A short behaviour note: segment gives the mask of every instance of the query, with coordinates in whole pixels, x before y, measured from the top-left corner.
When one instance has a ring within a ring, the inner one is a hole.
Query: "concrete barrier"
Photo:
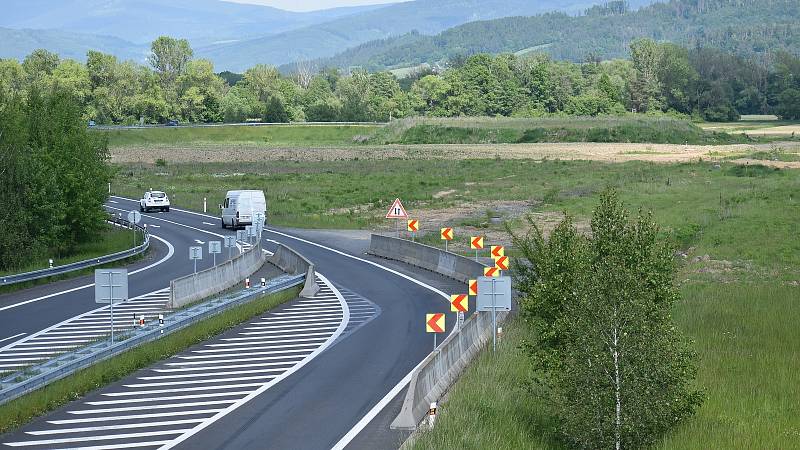
[[[310,261],[300,254],[289,247],[279,243],[276,252],[269,258],[269,262],[289,274],[305,274],[306,276],[304,287],[299,295],[305,298],[310,298],[318,293],[319,287],[316,282],[315,267]]]
[[[368,253],[372,255],[403,262],[432,271],[457,280],[466,283],[471,279],[475,279],[483,274],[484,265],[472,259],[444,251],[437,248],[402,239],[372,234]]]
[[[466,320],[461,327],[453,331],[438,348],[426,358],[412,376],[400,413],[391,425],[392,429],[414,430],[426,414],[431,403],[438,400],[458,377],[468,364],[493,335],[491,313],[475,313]],[[482,275],[485,265],[472,259],[444,251],[437,248],[401,239],[378,235],[372,235],[368,253],[375,256],[404,262],[411,265],[429,270],[465,283]],[[499,324],[505,319],[508,313],[500,313],[496,316]]]
[[[413,375],[410,383],[400,412],[391,425],[391,429],[414,430],[426,414],[431,403],[438,400],[455,381],[468,364],[492,336],[492,321],[490,313],[475,313],[463,323],[462,327],[452,332],[445,341],[424,360],[417,371]],[[507,313],[500,313],[497,318],[498,323],[505,319]]]
[[[238,284],[261,268],[267,259],[267,254],[257,246],[242,254],[206,270],[171,281],[170,286],[171,287],[169,309],[175,309],[217,294],[226,290]]]

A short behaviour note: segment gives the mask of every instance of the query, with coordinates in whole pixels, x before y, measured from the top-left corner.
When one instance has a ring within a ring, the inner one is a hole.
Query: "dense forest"
[[[604,61],[592,59],[579,63],[556,61],[543,54],[479,54],[449,60],[448,69],[440,72],[420,71],[400,80],[390,73],[356,70],[346,75],[332,68],[315,73],[307,68],[285,77],[274,67],[258,65],[241,74],[226,73],[216,74],[210,61],[193,59],[188,41],[162,37],[153,42],[148,66],[118,61],[114,56],[90,50],[85,64],[42,50],[33,51],[21,64],[15,60],[0,60],[0,95],[13,96],[30,92],[66,92],[77,100],[84,120],[105,124],[165,123],[170,120],[198,123],[258,121],[275,122],[385,121],[408,116],[500,116],[593,115],[637,113],[682,115],[709,121],[736,120],[740,114],[773,113],[787,119],[800,119],[800,59],[790,53],[776,52],[770,65],[716,49],[682,47],[647,39],[634,40],[630,46],[631,59]]]
[[[455,57],[479,53],[525,52],[534,51],[543,52],[558,60],[578,62],[593,58],[604,60],[629,57],[629,44],[634,40],[643,37],[675,43],[690,48],[715,48],[756,60],[770,61],[775,51],[797,52],[800,48],[800,0],[670,0],[633,11],[626,1],[613,1],[593,7],[578,17],[557,12],[528,17],[515,17],[473,22],[446,30],[434,36],[414,32],[401,36],[369,42],[347,50],[336,56],[314,62],[317,66],[346,67],[358,66],[373,71],[424,64],[437,65]]]

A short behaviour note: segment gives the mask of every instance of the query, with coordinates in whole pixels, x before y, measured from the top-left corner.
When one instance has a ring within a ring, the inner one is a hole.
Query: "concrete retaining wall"
[[[403,262],[432,271],[457,280],[466,283],[471,279],[475,279],[483,274],[484,265],[471,259],[441,250],[437,248],[402,239],[372,234],[368,254]]]
[[[391,425],[391,429],[400,429],[413,430],[424,417],[428,410],[431,402],[438,400],[455,381],[468,364],[492,336],[492,318],[490,313],[475,313],[465,321],[461,328],[454,330],[443,343],[426,358],[414,374],[408,387],[401,411]],[[482,275],[485,265],[472,259],[444,251],[437,248],[401,239],[377,235],[372,235],[368,254],[403,262],[429,270],[465,283]],[[497,317],[498,323],[504,320],[508,313],[499,313]]]
[[[288,274],[305,274],[306,276],[304,287],[299,295],[305,298],[310,298],[318,293],[319,287],[316,282],[315,267],[310,261],[300,254],[289,247],[279,243],[276,251],[268,261]]]
[[[206,270],[171,281],[170,285],[171,289],[169,308],[175,309],[217,294],[238,284],[261,268],[267,259],[267,254],[257,246],[242,254]]]
[[[392,429],[414,430],[428,411],[431,402],[437,401],[455,381],[468,364],[492,336],[492,319],[490,313],[475,313],[463,323],[462,327],[452,332],[450,336],[433,352],[425,359],[418,370],[414,374],[408,387],[401,411],[391,425]],[[499,323],[506,317],[507,313],[499,313],[497,319]]]

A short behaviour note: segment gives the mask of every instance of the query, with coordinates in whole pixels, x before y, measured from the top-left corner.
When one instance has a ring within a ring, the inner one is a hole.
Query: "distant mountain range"
[[[365,42],[404,35],[412,31],[424,34],[434,34],[468,22],[512,16],[522,16],[557,10],[575,15],[604,0],[417,0],[412,2],[335,9],[298,13],[263,6],[232,3],[219,0],[3,0],[0,22],[0,57],[21,58],[37,48],[45,48],[66,57],[83,60],[88,48],[114,54],[121,58],[144,62],[150,42],[159,35],[188,38],[195,50],[195,56],[212,59],[218,70],[242,71],[259,63],[279,65],[301,60],[329,57]],[[632,5],[650,4],[652,0],[633,0]]]
[[[467,23],[444,31],[434,36],[412,33],[383,40],[377,40],[351,48],[333,57],[314,61],[313,65],[320,67],[330,66],[344,68],[359,66],[371,71],[440,63],[457,56],[466,56],[480,52],[497,53],[508,52],[522,54],[541,51],[561,60],[581,61],[591,58],[608,59],[628,56],[628,46],[635,38],[646,37],[691,47],[698,46],[716,48],[747,56],[768,56],[772,51],[785,50],[795,53],[800,52],[800,0],[671,0],[635,10],[622,11],[618,9],[598,6],[581,16],[551,13],[530,17],[513,17]],[[284,72],[293,70],[290,65],[281,68]]]

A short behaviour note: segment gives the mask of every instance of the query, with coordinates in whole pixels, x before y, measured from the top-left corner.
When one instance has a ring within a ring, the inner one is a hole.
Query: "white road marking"
[[[327,341],[304,359],[276,378],[269,383],[261,387],[246,397],[231,405],[221,412],[203,422],[186,433],[162,447],[161,450],[167,450],[173,448],[209,426],[248,402],[289,376],[294,373],[307,364],[333,344],[344,331],[349,321],[349,311],[348,306],[345,300],[334,286],[323,275],[318,273],[317,275],[324,285],[328,286],[340,299],[344,313],[344,317],[339,327],[335,330]]]
[[[91,401],[86,403],[93,406],[136,403],[151,402],[174,400],[201,399],[219,397],[228,397],[243,396],[249,393],[249,391],[237,391],[239,392],[206,393],[178,396],[163,396],[152,398],[125,399],[117,400]]]
[[[162,421],[158,422],[140,423],[87,427],[64,429],[57,429],[25,432],[26,434],[35,435],[50,435],[74,433],[92,432],[97,431],[105,431],[123,429],[129,429],[153,427],[190,424],[201,422],[203,419],[184,419],[182,420]]]
[[[205,242],[198,239],[197,239],[193,242],[195,242],[200,245],[204,245],[205,243]]]
[[[65,294],[88,288],[93,287],[94,283],[85,285],[62,291],[36,298],[27,300],[0,308],[0,311],[4,311],[13,308]],[[158,240],[168,246],[168,253],[160,260],[143,268],[130,272],[129,271],[129,276],[145,271],[157,266],[170,259],[174,253],[174,248],[171,243],[155,235],[150,234],[150,237]],[[0,349],[1,352],[4,349]]]
[[[218,225],[213,223],[207,222],[201,222],[205,225],[212,226],[216,226]]]
[[[152,405],[129,407],[86,410],[80,410],[68,411],[69,414],[78,415],[82,415],[108,413],[113,413],[131,411],[137,411],[153,409],[167,409],[182,408],[196,406],[220,405],[233,402],[230,400],[217,400],[213,401],[178,403],[159,405]],[[145,393],[151,391],[142,391],[142,395],[148,395]],[[157,393],[161,391],[152,391]]]
[[[2,342],[10,340],[24,335],[28,333],[20,333],[3,339],[0,339],[0,342]]]
[[[46,440],[17,442],[5,443],[5,445],[14,447],[57,444],[66,443],[86,441],[95,441],[121,439],[168,435],[179,434],[189,431],[190,430],[166,430],[164,431],[159,431],[136,433],[119,434],[113,435],[89,436],[84,436],[72,438],[66,438]]]
[[[274,378],[274,376],[264,375],[259,376],[241,377],[210,379],[203,378],[199,380],[181,381],[181,385],[196,384],[221,383],[223,382],[248,381],[270,379]],[[124,385],[124,387],[133,389],[140,388],[170,386],[176,385],[172,380],[168,382],[152,383],[143,383]]]
[[[62,425],[84,423],[114,421],[136,419],[143,419],[192,415],[214,414],[224,410],[222,409],[208,409],[204,410],[192,410],[172,412],[166,412],[147,414],[128,415],[118,416],[107,416],[88,418],[53,420],[47,422],[54,425]]]

